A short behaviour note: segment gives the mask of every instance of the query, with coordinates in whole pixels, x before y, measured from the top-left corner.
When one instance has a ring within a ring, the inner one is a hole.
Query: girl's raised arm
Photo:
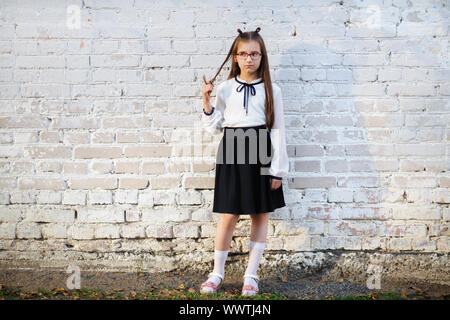
[[[212,134],[219,134],[222,130],[223,117],[223,113],[225,108],[225,101],[223,98],[222,92],[223,82],[217,88],[216,96],[214,105],[211,110],[209,114],[207,114],[204,108],[201,119],[205,130]]]

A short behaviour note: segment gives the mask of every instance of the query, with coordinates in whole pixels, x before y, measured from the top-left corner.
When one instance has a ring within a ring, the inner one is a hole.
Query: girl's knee
[[[258,221],[262,221],[267,220],[268,216],[268,213],[264,213],[262,214],[252,214],[250,215],[251,219],[251,220],[256,222]]]
[[[239,219],[239,215],[235,214],[222,214],[221,216],[223,221],[230,222],[237,222]]]

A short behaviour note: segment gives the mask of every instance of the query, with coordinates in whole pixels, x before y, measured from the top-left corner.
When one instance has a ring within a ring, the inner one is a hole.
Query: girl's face
[[[254,40],[248,41],[242,41],[238,44],[237,55],[234,56],[234,61],[238,63],[239,67],[240,67],[241,73],[248,74],[248,75],[256,73],[260,65],[262,57],[262,53],[258,42]],[[247,53],[246,55],[243,53]]]

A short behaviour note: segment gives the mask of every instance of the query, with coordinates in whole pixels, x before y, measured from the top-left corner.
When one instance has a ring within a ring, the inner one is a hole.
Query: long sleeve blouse
[[[221,82],[217,87],[215,100],[211,114],[202,113],[201,120],[205,129],[212,134],[218,134],[222,132],[224,127],[245,127],[262,125],[266,123],[265,106],[265,90],[264,83],[260,77],[249,83],[237,76]],[[285,125],[283,101],[280,87],[276,84],[272,82],[274,101],[274,124],[270,133],[271,142],[273,149],[273,154],[269,171],[270,175],[275,178],[280,179],[288,175],[289,169],[289,160],[287,154]]]

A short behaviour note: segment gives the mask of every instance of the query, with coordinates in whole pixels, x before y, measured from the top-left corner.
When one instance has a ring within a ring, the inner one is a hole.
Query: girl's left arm
[[[285,122],[284,117],[284,109],[282,97],[281,90],[277,84],[273,85],[274,91],[274,115],[275,121],[270,133],[271,142],[274,150],[273,156],[271,162],[271,166],[269,172],[272,178],[280,180],[288,174],[289,170],[289,161],[287,153],[286,138]]]

